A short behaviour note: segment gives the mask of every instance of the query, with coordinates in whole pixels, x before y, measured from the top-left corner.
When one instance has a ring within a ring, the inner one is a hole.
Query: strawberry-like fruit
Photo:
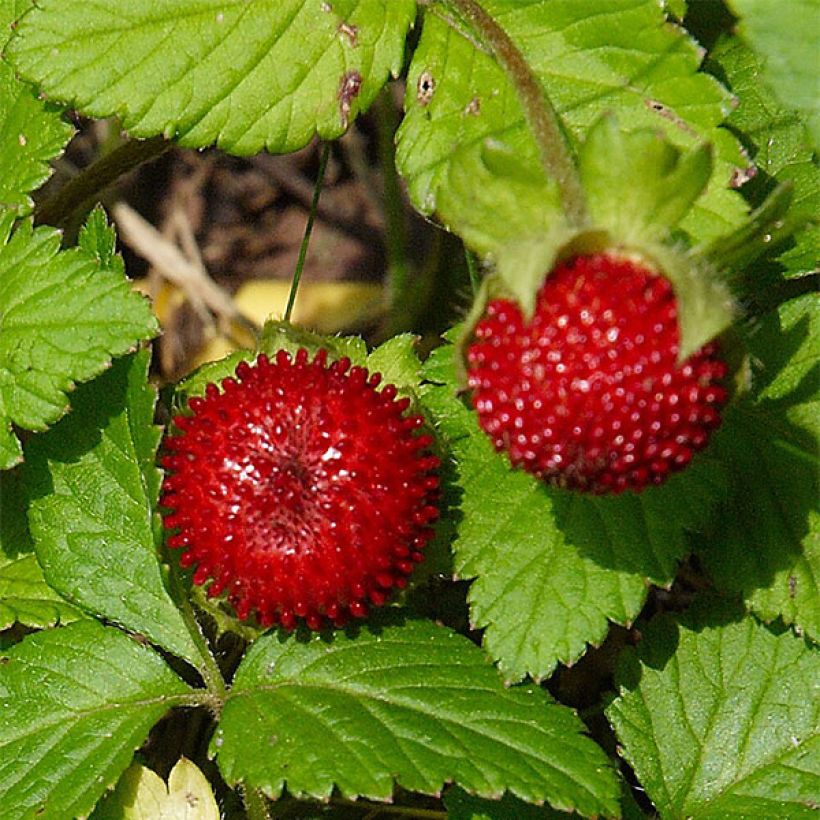
[[[381,377],[342,359],[329,364],[326,350],[320,350],[311,361],[305,348],[294,357],[280,350],[272,360],[261,354],[254,365],[241,362],[234,377],[208,386],[203,397],[189,399],[190,414],[173,419],[179,433],[165,437],[163,465],[169,472],[162,495],[169,546],[182,549],[181,565],[195,567],[193,582],[200,585],[210,582],[206,593],[213,597],[225,591],[240,620],[255,616],[262,626],[278,624],[291,630],[300,617],[314,630],[328,621],[338,625],[367,613],[368,605],[383,605],[393,588],[402,588],[432,535],[431,523],[437,518],[438,459],[428,451],[433,438],[420,431],[424,420],[418,415],[406,415],[411,400],[399,397],[393,384],[379,388]]]
[[[728,371],[713,341],[682,363],[678,363],[679,339],[676,299],[669,281],[638,261],[603,253],[575,257],[556,266],[539,290],[533,318],[527,322],[516,302],[504,299],[492,300],[476,327],[467,357],[469,384],[478,419],[498,450],[507,452],[512,463],[557,486],[598,493],[616,493],[662,483],[671,472],[684,468],[717,427],[728,392],[719,384]]]

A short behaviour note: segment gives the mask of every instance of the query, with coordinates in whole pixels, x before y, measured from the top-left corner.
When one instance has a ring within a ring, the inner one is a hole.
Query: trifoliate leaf
[[[4,58],[0,57],[0,121],[3,125],[0,131],[0,211],[9,211],[16,216],[26,215],[33,206],[28,194],[42,184],[50,174],[48,162],[60,154],[73,133],[73,128],[61,118],[61,109],[39,98],[32,87],[18,80],[12,67]],[[30,6],[29,0],[7,0],[0,7],[0,52],[4,49],[11,30],[11,26]]]
[[[155,512],[160,479],[154,460],[160,432],[153,424],[155,392],[147,383],[148,353],[144,352],[117,361],[107,373],[77,390],[72,399],[72,413],[45,435],[33,438],[26,448],[26,487],[30,497],[29,519],[38,557],[48,582],[65,597],[87,611],[142,634],[159,645],[196,665],[199,655],[177,607],[166,589],[159,560]]]
[[[816,506],[820,494],[817,443],[820,432],[820,386],[817,351],[820,344],[820,317],[815,294],[808,294],[785,304],[752,327],[748,338],[753,372],[753,393],[730,409],[714,442],[715,456],[723,460],[729,475],[729,496],[725,507],[717,517],[714,531],[698,541],[698,552],[719,588],[742,593],[748,606],[767,621],[779,617],[820,640],[820,515]]]
[[[515,0],[487,0],[481,6],[513,40],[576,140],[605,111],[613,111],[628,130],[658,129],[683,151],[708,141],[714,147],[715,171],[708,190],[684,220],[681,227],[701,242],[722,234],[741,219],[746,209],[741,198],[727,187],[735,168],[745,166],[735,137],[718,127],[729,108],[730,96],[713,78],[697,72],[701,57],[696,43],[666,21],[658,0],[540,0],[523,4]],[[409,71],[405,104],[407,114],[399,132],[397,165],[407,181],[412,202],[425,214],[435,213],[456,232],[473,224],[473,187],[468,198],[448,196],[446,189],[461,176],[455,166],[465,158],[473,164],[474,154],[459,149],[489,140],[506,145],[536,175],[541,173],[539,156],[514,87],[475,31],[436,4],[426,8],[422,34]],[[499,206],[493,218],[500,225],[521,221],[514,204],[509,205],[508,175],[498,172],[485,179],[481,199],[497,198]]]
[[[167,785],[153,770],[136,763],[129,767],[120,779],[115,790],[98,805],[91,816],[91,820],[220,820],[221,815],[209,782],[197,766],[185,758],[181,758],[174,766],[169,775]]]
[[[235,154],[255,154],[263,149],[283,153],[303,148],[315,134],[329,140],[341,135],[359,112],[370,105],[390,73],[396,76],[402,67],[406,34],[415,17],[415,0],[258,0],[252,3],[237,0],[122,0],[114,5],[76,0],[42,1],[24,18],[8,50],[19,71],[51,96],[92,117],[117,116],[134,136],[166,135],[186,146],[199,147],[213,143]]]
[[[815,146],[820,145],[820,101],[817,82],[817,44],[820,39],[820,2],[816,0],[792,0],[784,4],[773,4],[767,0],[729,0],[729,5],[740,19],[736,29],[760,57],[763,68],[763,76],[782,103],[805,114]]]
[[[817,786],[820,781],[820,690],[820,662],[816,651],[789,632],[776,635],[750,617],[712,607],[684,617],[679,625],[664,615],[647,627],[637,652],[627,648],[615,680],[622,694],[607,711],[624,750],[624,755],[662,817],[727,818],[755,817],[808,818],[816,815]]]
[[[29,430],[42,431],[68,409],[67,395],[76,382],[85,381],[100,373],[114,357],[134,348],[137,342],[157,334],[158,326],[145,299],[130,289],[118,264],[100,266],[97,257],[80,248],[59,252],[60,236],[55,230],[23,224],[0,249],[0,456],[0,468],[8,468],[21,459],[21,448],[11,429],[12,423]]]
[[[646,597],[648,582],[671,584],[679,561],[688,550],[686,531],[704,526],[722,489],[723,472],[709,459],[700,458],[685,471],[674,476],[663,487],[612,497],[596,497],[552,489],[523,471],[510,469],[509,462],[495,451],[472,413],[456,395],[452,347],[441,347],[429,359],[424,371],[431,383],[421,400],[435,418],[444,450],[455,462],[461,496],[458,508],[450,513],[458,534],[453,543],[456,572],[460,578],[474,578],[468,598],[474,627],[485,628],[484,645],[508,678],[517,679],[529,674],[537,678],[548,676],[559,662],[573,663],[589,644],[603,641],[610,621],[626,625],[636,617]]]
[[[183,704],[191,692],[156,653],[117,630],[87,619],[66,627],[31,635],[5,653],[0,668],[0,699],[3,704],[3,719],[0,723],[0,796],[5,819],[36,817],[55,820],[87,814],[107,787],[112,786],[156,721],[170,708]]]
[[[505,687],[483,653],[466,638],[428,621],[401,622],[397,615],[363,628],[356,635],[339,632],[302,639],[271,634],[256,641],[238,670],[212,747],[229,784],[241,780],[275,798],[286,784],[290,794],[327,798],[336,785],[342,795],[389,799],[395,783],[414,792],[437,793],[450,780],[481,796],[500,796],[505,789],[527,801],[546,801],[563,810],[576,809],[584,815],[616,813],[619,785],[603,751],[583,734],[583,725],[569,708],[555,704],[539,686]]]
[[[727,82],[739,103],[726,122],[740,135],[751,157],[763,175],[748,182],[743,190],[754,196],[757,204],[774,183],[789,183],[794,187],[790,208],[779,233],[785,235],[799,229],[792,240],[794,245],[781,254],[780,260],[790,277],[815,272],[820,254],[820,226],[817,221],[820,210],[820,174],[801,116],[790,107],[782,105],[762,82],[761,64],[752,51],[736,38],[725,37],[720,40],[710,55],[709,67]],[[771,235],[763,234],[755,240],[764,248]]]

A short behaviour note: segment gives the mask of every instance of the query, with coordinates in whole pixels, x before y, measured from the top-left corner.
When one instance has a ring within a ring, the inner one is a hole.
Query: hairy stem
[[[524,57],[508,35],[482,7],[476,0],[439,0],[454,9],[474,28],[508,76],[516,89],[526,117],[540,151],[543,165],[547,173],[558,185],[565,214],[570,223],[577,226],[586,221],[586,208],[585,197],[572,152],[564,134],[558,114]]]
[[[174,596],[179,606],[183,620],[199,653],[201,661],[198,667],[208,691],[213,697],[217,712],[227,693],[226,683],[218,664],[209,646],[194,612],[192,604],[182,582],[179,569],[175,561],[169,559],[170,575]]]
[[[470,280],[472,295],[475,297],[480,287],[480,278],[478,272],[475,258],[473,254],[469,249],[465,247],[464,250],[466,264]]]
[[[102,156],[68,182],[55,194],[42,202],[35,208],[34,217],[37,224],[46,224],[58,227],[65,225],[77,211],[90,209],[100,198],[104,190],[121,176],[147,161],[156,158],[173,146],[161,136],[146,140],[129,140],[106,155]]]
[[[326,141],[321,152],[319,168],[308,218],[293,278],[286,308],[283,319],[287,322],[290,320],[304,265],[315,218],[317,213],[318,203],[322,188],[325,172],[330,154],[331,143]]]

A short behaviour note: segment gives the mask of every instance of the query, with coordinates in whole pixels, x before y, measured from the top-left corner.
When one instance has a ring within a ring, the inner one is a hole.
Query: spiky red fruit
[[[165,527],[177,531],[167,539],[170,546],[184,550],[180,559],[182,566],[196,565],[194,584],[210,583],[207,595],[214,596],[226,591],[240,619],[255,615],[263,626],[278,624],[291,629],[300,617],[315,630],[328,620],[340,626],[351,617],[364,617],[369,604],[382,605],[394,587],[403,587],[432,535],[431,523],[437,518],[438,459],[429,453],[432,437],[418,433],[423,421],[419,415],[405,415],[411,400],[399,398],[393,384],[377,390],[381,377],[342,359],[328,365],[326,351],[320,350],[310,362],[307,351],[301,348],[294,359],[282,350],[271,360],[260,354],[255,365],[240,363],[233,377],[208,386],[204,397],[189,400],[190,414],[173,419],[181,434],[166,436],[163,464],[170,472],[164,484]]]
[[[728,372],[715,343],[710,343],[678,365],[679,337],[676,299],[669,281],[636,261],[605,254],[577,256],[555,267],[540,289],[533,318],[526,322],[518,305],[508,300],[491,300],[468,351],[469,383],[480,423],[498,450],[506,451],[514,465],[519,466],[555,485],[598,493],[614,493],[662,483],[671,472],[684,468],[720,423],[720,412],[728,393],[719,383]]]

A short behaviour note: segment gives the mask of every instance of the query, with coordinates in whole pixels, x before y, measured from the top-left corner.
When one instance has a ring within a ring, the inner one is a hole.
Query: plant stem
[[[391,325],[397,326],[402,324],[395,319],[396,312],[401,309],[406,299],[408,288],[408,269],[406,249],[406,221],[399,179],[395,164],[394,134],[398,123],[398,118],[388,85],[377,101],[376,114],[379,163],[382,175],[384,190],[383,208],[385,216],[388,294],[391,319]]]
[[[270,814],[268,810],[266,797],[257,789],[243,785],[240,787],[242,797],[249,820],[270,820]]]
[[[330,154],[331,143],[326,141],[321,152],[318,172],[309,214],[292,282],[284,317],[284,321],[289,322],[291,316],[306,257],[311,234],[317,211],[319,198],[322,188],[325,172]]]
[[[543,164],[548,176],[555,180],[559,188],[563,208],[568,221],[577,227],[586,221],[586,207],[585,196],[572,152],[563,132],[559,116],[540,83],[523,56],[509,36],[482,7],[476,0],[438,0],[451,6],[475,29],[509,77],[517,92],[540,152]]]
[[[146,140],[129,140],[109,153],[102,156],[68,182],[55,194],[42,202],[35,208],[34,217],[37,224],[47,224],[59,227],[64,225],[74,213],[82,209],[88,210],[98,200],[103,191],[123,174],[143,163],[159,156],[174,145],[160,136]]]
[[[202,663],[198,667],[209,693],[217,699],[220,706],[227,694],[225,681],[217,662],[209,646],[194,612],[192,604],[181,580],[179,569],[174,560],[169,559],[170,576],[174,594],[180,609],[183,620],[200,655]]]
[[[388,814],[428,820],[447,820],[447,811],[389,804],[378,804],[361,801],[347,800],[343,798],[331,798],[331,805],[346,806],[354,808],[362,808],[373,807],[366,817]]]

